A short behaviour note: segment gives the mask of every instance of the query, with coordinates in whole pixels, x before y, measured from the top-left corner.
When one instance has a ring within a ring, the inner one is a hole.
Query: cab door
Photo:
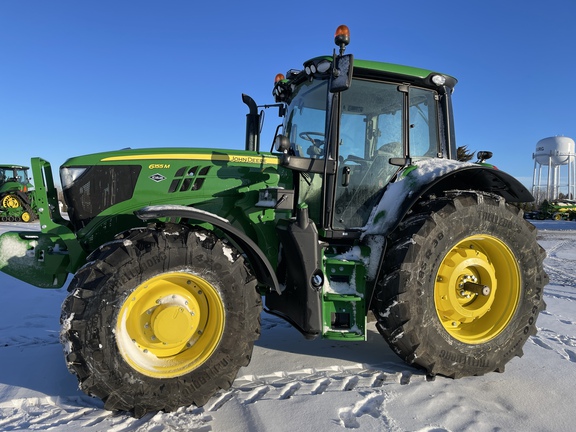
[[[399,168],[389,163],[390,158],[402,157],[404,153],[402,120],[403,104],[403,93],[398,91],[397,85],[364,80],[355,80],[349,90],[341,94],[341,111],[338,144],[339,167],[335,195],[335,206],[333,228],[337,230],[359,229],[365,225],[373,207],[377,204],[381,191]]]
[[[410,86],[356,79],[349,90],[341,94],[339,131],[338,136],[338,176],[335,186],[334,213],[332,227],[336,230],[356,230],[365,226],[374,207],[378,204],[384,188],[393,178],[400,166],[391,164],[391,159],[410,161],[437,156],[439,151],[437,93],[431,90]]]

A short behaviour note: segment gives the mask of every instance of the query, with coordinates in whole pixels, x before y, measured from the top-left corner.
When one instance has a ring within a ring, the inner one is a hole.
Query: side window
[[[301,108],[290,113],[291,127],[289,132],[289,136],[293,149],[295,155],[301,157],[322,158],[324,154],[325,132],[324,134],[325,122],[325,111],[311,108]]]
[[[304,84],[296,89],[292,100],[289,107],[286,124],[286,133],[289,138],[291,145],[291,150],[295,156],[301,157],[318,158],[322,158],[324,154],[326,111],[326,103],[327,81],[311,81]]]
[[[417,88],[410,88],[410,108],[409,112],[410,124],[410,155],[413,157],[434,157],[438,151],[439,140],[438,135],[437,118],[437,108],[436,93],[431,91]]]

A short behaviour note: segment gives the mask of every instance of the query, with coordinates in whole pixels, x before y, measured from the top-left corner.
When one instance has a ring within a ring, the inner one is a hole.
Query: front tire
[[[173,225],[160,230],[152,229],[135,230],[121,236],[115,241],[104,245],[90,257],[90,262],[78,271],[69,288],[70,294],[63,305],[61,338],[64,345],[68,369],[78,377],[81,389],[88,394],[103,399],[105,409],[128,411],[139,417],[150,411],[173,411],[179,407],[194,404],[202,407],[218,390],[230,387],[240,367],[249,364],[254,342],[259,337],[261,302],[255,284],[244,264],[243,257],[234,249],[207,231],[194,231],[185,226]]]
[[[378,284],[374,311],[378,321],[377,328],[397,354],[409,363],[424,369],[431,375],[437,374],[457,378],[504,370],[505,364],[515,356],[521,356],[523,346],[529,336],[536,333],[536,320],[540,311],[544,309],[543,290],[548,278],[543,270],[544,250],[537,244],[535,228],[523,219],[521,211],[507,204],[499,197],[483,193],[463,192],[419,203],[391,236],[384,261],[383,277]]]

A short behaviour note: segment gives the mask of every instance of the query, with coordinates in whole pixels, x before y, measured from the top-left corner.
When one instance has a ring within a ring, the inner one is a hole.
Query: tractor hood
[[[193,206],[225,218],[235,219],[230,214],[242,197],[253,192],[255,203],[259,189],[276,186],[282,181],[278,172],[278,157],[268,153],[227,150],[176,148],[126,150],[115,152],[94,154],[70,159],[63,164],[60,173],[64,195],[71,221],[77,231],[86,227],[97,217],[129,215],[143,207],[160,204]]]

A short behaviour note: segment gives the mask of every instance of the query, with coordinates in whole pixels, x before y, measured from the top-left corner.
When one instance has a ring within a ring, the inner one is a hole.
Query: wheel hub
[[[146,375],[163,378],[177,376],[194,369],[207,360],[220,342],[224,329],[225,314],[223,304],[219,294],[213,286],[201,277],[183,272],[163,273],[140,284],[124,302],[118,315],[116,329],[118,347],[125,360],[135,369]]]
[[[454,248],[447,256],[445,260],[445,267],[442,271],[448,274],[441,278],[441,282],[437,283],[437,287],[440,294],[437,308],[442,317],[450,322],[451,328],[464,323],[469,323],[482,317],[489,311],[494,299],[496,291],[496,284],[494,276],[494,269],[485,255],[475,249]],[[468,282],[476,282],[481,279],[484,285],[492,285],[492,295],[480,297],[464,288]]]
[[[14,209],[16,209],[20,207],[20,202],[18,198],[12,195],[6,195],[2,200],[2,205],[7,208]]]
[[[439,267],[436,280],[434,298],[437,313],[445,330],[456,339],[465,343],[480,343],[494,338],[506,327],[517,307],[520,290],[520,277],[517,263],[513,254],[504,243],[495,237],[478,235],[469,237],[458,243],[446,254]]]
[[[157,308],[152,315],[151,326],[155,336],[161,343],[170,344],[180,344],[191,339],[198,322],[194,322],[193,311],[185,310],[182,306],[172,305],[174,306],[161,306]]]

